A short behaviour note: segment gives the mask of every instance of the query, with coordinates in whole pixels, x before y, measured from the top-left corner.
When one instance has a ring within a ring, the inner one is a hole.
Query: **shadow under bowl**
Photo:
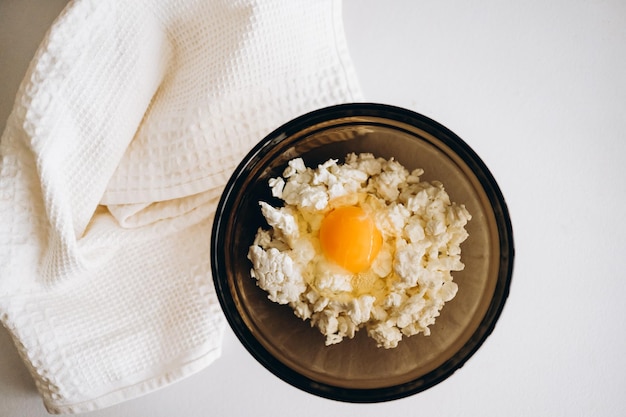
[[[213,277],[220,304],[233,331],[249,352],[272,373],[294,386],[316,395],[346,402],[380,402],[408,396],[424,390],[448,378],[471,357],[493,330],[508,295],[512,273],[514,252],[511,223],[504,199],[496,182],[485,165],[466,143],[445,127],[426,117],[406,109],[380,104],[361,103],[335,106],[314,111],[291,121],[271,133],[253,148],[236,169],[226,186],[215,215],[211,245],[211,257]],[[289,160],[301,156],[307,166],[313,167],[331,158],[342,161],[349,152],[367,152],[387,159],[393,157],[410,170],[420,168],[425,169],[421,180],[442,182],[452,201],[465,205],[473,217],[466,227],[470,237],[462,244],[462,259],[466,269],[452,274],[459,288],[456,297],[445,305],[431,330],[431,336],[417,335],[404,338],[396,349],[382,349],[361,329],[354,338],[326,347],[325,338],[316,328],[296,317],[290,307],[270,302],[251,276],[247,253],[259,227],[268,227],[260,211],[259,200],[281,205],[271,194],[267,180],[281,175]]]

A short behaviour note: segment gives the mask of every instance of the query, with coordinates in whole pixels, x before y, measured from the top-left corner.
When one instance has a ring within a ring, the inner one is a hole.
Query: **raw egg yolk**
[[[380,232],[376,227],[372,219],[358,206],[343,206],[335,209],[328,213],[322,221],[319,235],[322,251],[327,258],[350,272],[357,273],[368,268],[377,255],[382,245],[382,237]]]

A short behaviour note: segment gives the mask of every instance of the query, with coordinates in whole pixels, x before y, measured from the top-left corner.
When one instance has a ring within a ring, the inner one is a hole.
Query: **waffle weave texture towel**
[[[0,144],[0,316],[34,379],[49,413],[80,413],[105,407],[158,389],[204,368],[219,356],[225,323],[213,287],[208,256],[212,218],[221,190],[237,163],[258,141],[281,124],[305,112],[329,105],[360,100],[360,93],[346,47],[339,0],[133,0],[80,0],[71,2],[53,24],[37,52],[22,83]]]

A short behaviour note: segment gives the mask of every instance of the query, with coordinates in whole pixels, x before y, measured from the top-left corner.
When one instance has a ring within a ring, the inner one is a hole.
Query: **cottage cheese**
[[[333,158],[315,168],[308,168],[300,158],[290,161],[282,176],[268,181],[273,195],[284,202],[282,207],[274,207],[266,202],[260,202],[261,211],[270,228],[258,230],[253,244],[249,249],[248,257],[252,264],[251,274],[258,286],[267,292],[270,301],[291,306],[297,316],[317,327],[326,336],[326,346],[352,337],[363,327],[379,347],[395,348],[403,337],[422,333],[426,336],[445,303],[456,297],[457,285],[452,278],[451,271],[463,270],[460,245],[468,236],[465,226],[472,216],[464,206],[451,202],[441,183],[420,181],[423,170],[417,169],[411,172],[393,159],[387,160],[365,154],[348,154],[343,165]],[[332,209],[349,205],[361,207],[374,221],[384,240],[380,250],[368,269],[357,273],[349,272],[326,258],[320,246],[319,231],[324,218]]]

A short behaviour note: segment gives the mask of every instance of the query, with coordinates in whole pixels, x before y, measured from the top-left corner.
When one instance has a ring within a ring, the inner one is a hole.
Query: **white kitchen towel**
[[[295,116],[320,107],[360,99],[360,91],[346,48],[339,0],[77,0],[70,3],[51,27],[24,77],[0,144],[0,316],[28,367],[49,413],[78,413],[105,407],[162,387],[202,369],[220,356],[224,320],[212,284],[209,260],[210,227],[215,206],[228,176],[246,152],[269,132]]]

